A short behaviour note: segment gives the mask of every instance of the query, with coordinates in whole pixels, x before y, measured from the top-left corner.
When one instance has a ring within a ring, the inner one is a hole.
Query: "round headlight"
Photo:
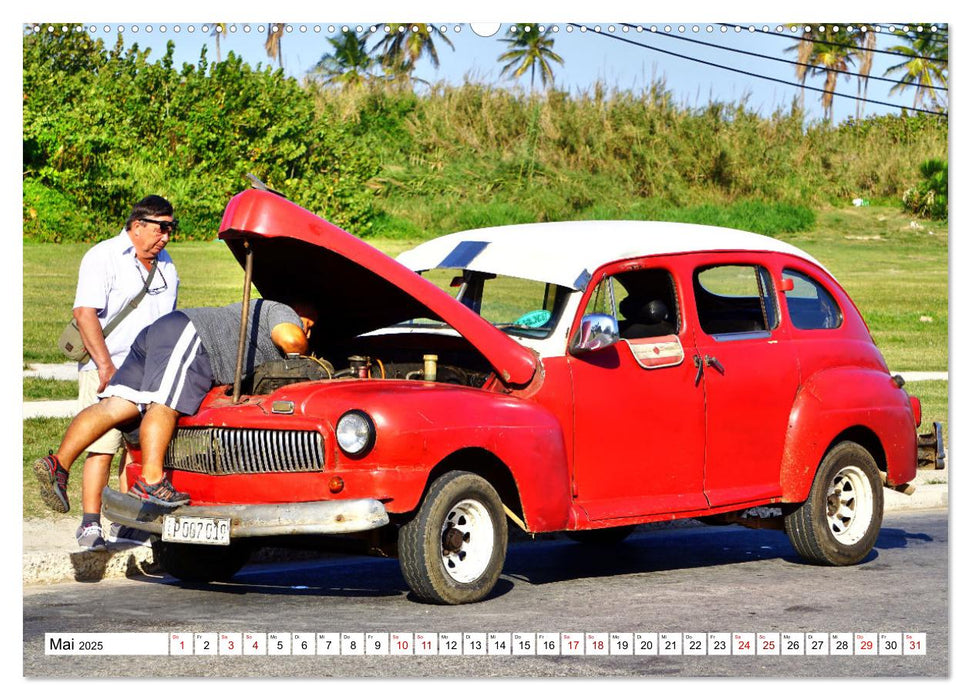
[[[336,438],[339,446],[347,454],[353,456],[359,456],[363,454],[373,445],[375,437],[375,430],[373,422],[367,414],[358,410],[352,410],[344,414],[339,420],[336,427]]]

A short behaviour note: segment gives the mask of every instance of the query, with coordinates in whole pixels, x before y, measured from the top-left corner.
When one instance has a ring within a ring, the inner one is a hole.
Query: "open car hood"
[[[290,303],[301,301],[313,304],[318,313],[316,333],[348,338],[415,318],[429,318],[444,321],[477,348],[506,383],[525,386],[536,372],[537,359],[535,355],[433,284],[367,243],[274,193],[255,189],[241,192],[229,202],[220,225],[219,238],[225,241],[240,264],[245,266],[246,245],[253,250],[253,284],[263,297]]]

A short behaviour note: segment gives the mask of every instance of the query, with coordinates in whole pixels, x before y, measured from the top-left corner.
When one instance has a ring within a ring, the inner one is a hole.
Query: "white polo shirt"
[[[84,255],[80,268],[74,308],[87,307],[96,309],[103,329],[141,291],[150,271],[136,258],[135,249],[126,230],[122,230],[120,235],[97,244]],[[140,302],[106,338],[106,344],[116,368],[121,366],[137,334],[156,319],[174,310],[176,306],[179,280],[174,264],[168,252],[164,250],[159,254],[157,268],[148,291]],[[79,364],[79,370],[96,370],[96,364],[90,358],[85,364]]]

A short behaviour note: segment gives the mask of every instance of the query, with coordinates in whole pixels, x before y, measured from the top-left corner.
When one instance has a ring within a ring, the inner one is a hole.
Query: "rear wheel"
[[[867,450],[854,442],[841,442],[828,452],[817,471],[808,499],[785,518],[785,529],[793,546],[802,557],[812,563],[828,565],[851,565],[862,561],[874,546],[882,523],[883,509],[882,481],[875,461]]]
[[[158,541],[153,542],[153,552],[155,560],[168,574],[183,581],[196,582],[227,581],[245,565],[251,555],[249,546],[236,542],[226,546],[198,545]]]
[[[459,604],[479,601],[491,592],[501,573],[505,558],[508,534],[505,514],[496,490],[484,479],[472,473],[459,471],[447,473],[433,482],[415,517],[400,528],[398,544],[399,565],[406,582],[417,597],[426,602],[450,604]]]

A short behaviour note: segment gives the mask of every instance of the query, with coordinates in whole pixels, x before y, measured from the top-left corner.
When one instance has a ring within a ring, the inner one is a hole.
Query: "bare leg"
[[[147,484],[157,484],[163,477],[164,457],[175,430],[177,420],[180,414],[173,409],[162,404],[150,404],[141,423],[140,434],[140,439],[142,451],[142,477]]]
[[[81,489],[82,495],[82,508],[84,513],[100,513],[102,502],[102,490],[107,485],[112,462],[114,455],[99,453],[89,453],[83,465],[82,485]]]
[[[105,434],[109,430],[135,418],[140,414],[135,403],[116,397],[109,397],[84,409],[72,420],[56,453],[58,459],[65,470],[70,470],[71,465],[90,444]]]

